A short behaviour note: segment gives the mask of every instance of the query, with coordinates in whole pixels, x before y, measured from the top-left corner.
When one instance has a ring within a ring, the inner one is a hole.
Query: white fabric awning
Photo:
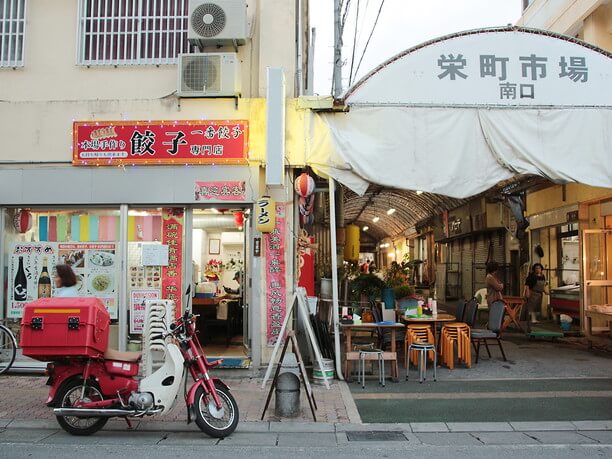
[[[312,114],[306,162],[318,172],[332,177],[362,195],[370,183],[397,188],[430,192],[458,198],[466,198],[487,190],[501,181],[523,174],[540,175],[556,182],[578,182],[595,186],[612,187],[612,63],[611,54],[573,38],[538,30],[509,27],[464,32],[434,40],[401,53],[375,69],[348,91],[345,103],[350,111]]]
[[[362,195],[370,182],[396,188],[425,191],[458,198],[466,198],[486,190],[499,182],[520,174],[533,174],[546,177],[556,182],[578,182],[595,186],[612,187],[612,109],[510,109],[410,107],[367,107],[357,106],[347,113],[314,114],[308,163],[314,168],[334,178]]]

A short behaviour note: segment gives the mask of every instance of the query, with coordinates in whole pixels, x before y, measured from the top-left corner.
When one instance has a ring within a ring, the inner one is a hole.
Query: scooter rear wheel
[[[60,388],[58,396],[58,407],[73,407],[77,401],[99,401],[104,399],[98,387],[89,383],[85,386],[84,395],[83,394],[83,379],[70,379]],[[108,417],[88,417],[66,416],[56,416],[57,421],[64,430],[73,435],[77,435],[81,436],[90,435],[101,429],[108,421]]]
[[[234,398],[228,389],[221,384],[215,382],[216,391],[221,401],[222,406],[221,410],[217,410],[211,396],[207,396],[204,390],[200,385],[196,391],[194,405],[196,416],[196,423],[201,430],[212,437],[219,438],[223,438],[233,433],[237,426],[239,418],[238,406]]]

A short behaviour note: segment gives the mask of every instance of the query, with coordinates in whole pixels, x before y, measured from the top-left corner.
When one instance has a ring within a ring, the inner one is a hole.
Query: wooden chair
[[[509,325],[514,324],[519,330],[524,331],[520,323],[520,317],[523,306],[526,303],[523,297],[512,296],[508,296],[503,299],[505,306],[505,312],[507,315],[501,327],[501,330],[505,330]]]
[[[490,359],[491,357],[490,351],[488,345],[488,340],[496,340],[505,362],[507,360],[500,340],[505,309],[504,301],[498,300],[489,305],[489,320],[487,325],[487,329],[471,329],[471,340],[476,352],[476,358],[475,363],[478,363],[479,355],[479,351],[481,343],[485,344]]]

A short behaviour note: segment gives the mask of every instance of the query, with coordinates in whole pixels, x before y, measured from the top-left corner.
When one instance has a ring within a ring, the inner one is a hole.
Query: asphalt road
[[[486,458],[513,459],[517,457],[569,459],[581,458],[612,457],[612,446],[590,445],[558,445],[550,446],[534,445],[454,446],[427,446],[378,444],[365,446],[323,447],[279,447],[245,446],[212,446],[188,444],[167,446],[139,444],[135,445],[103,444],[92,444],[82,440],[73,444],[61,445],[39,444],[35,445],[12,443],[1,445],[0,458],[46,458],[50,459],[73,458],[105,459],[109,457],[137,459],[152,459],[173,457],[196,458],[240,458],[247,457],[284,458],[289,457],[312,458],[330,457],[351,459],[356,457],[379,458],[403,458],[414,455],[424,459],[433,458]]]

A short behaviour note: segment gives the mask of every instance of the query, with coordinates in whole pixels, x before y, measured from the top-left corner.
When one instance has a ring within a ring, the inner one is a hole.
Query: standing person
[[[486,277],[485,281],[487,289],[487,293],[486,298],[489,306],[495,301],[499,300],[503,300],[502,292],[504,288],[504,284],[498,279],[497,275],[498,267],[498,263],[494,261],[486,263]]]
[[[548,287],[545,276],[543,274],[543,266],[539,263],[533,264],[531,273],[526,277],[524,294],[526,301],[527,310],[530,316],[530,323],[537,323],[537,314],[540,310],[543,296],[544,293],[548,294]]]
[[[79,297],[77,286],[76,288],[77,279],[75,274],[70,266],[66,264],[60,264],[56,266],[55,285],[56,288],[54,297]]]

